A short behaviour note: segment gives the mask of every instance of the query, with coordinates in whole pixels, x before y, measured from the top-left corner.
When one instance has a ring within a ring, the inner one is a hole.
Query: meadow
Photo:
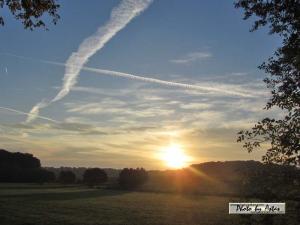
[[[139,192],[132,192],[117,190],[110,190],[102,188],[94,189],[90,189],[83,186],[73,186],[25,184],[0,184],[0,217],[1,225],[103,225],[132,225],[164,225],[162,224],[179,225],[187,224],[196,225],[211,225],[246,224],[247,218],[241,216],[228,214],[228,202],[241,200],[233,197],[196,195],[187,195],[171,193]],[[293,224],[291,216],[277,216],[276,224]],[[256,218],[260,220],[261,216]]]

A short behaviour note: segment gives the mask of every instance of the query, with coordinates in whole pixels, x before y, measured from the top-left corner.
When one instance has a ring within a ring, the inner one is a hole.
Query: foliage
[[[89,186],[93,186],[101,184],[106,182],[108,178],[106,172],[104,170],[97,168],[90,168],[85,171],[83,175],[83,182],[89,185]]]
[[[34,168],[38,168],[41,166],[40,162],[41,161],[32,155],[27,153],[14,152],[16,153],[9,152],[5,150],[1,150],[0,148],[0,168],[9,167],[18,167],[24,169]]]
[[[270,34],[277,34],[283,38],[282,45],[268,61],[263,63],[259,68],[270,74],[264,80],[271,92],[271,97],[267,103],[265,109],[268,110],[272,108],[277,107],[281,109],[284,116],[280,119],[266,118],[257,123],[251,130],[243,131],[239,132],[238,142],[244,142],[243,147],[251,152],[263,143],[269,143],[270,147],[262,159],[266,162],[271,162],[281,164],[300,166],[300,2],[297,0],[272,0],[268,1],[260,0],[240,0],[235,3],[236,8],[244,8],[244,20],[253,16],[257,19],[250,31],[254,31],[261,27],[268,25],[270,30]]]
[[[55,177],[54,173],[40,168],[30,169],[24,169],[13,167],[15,168],[10,167],[12,168],[1,168],[0,171],[0,182],[21,183],[38,183],[53,182],[55,181]]]
[[[133,169],[133,168],[125,168],[120,172],[118,181],[120,186],[121,187],[125,189],[132,189],[137,187],[143,184],[147,181],[148,177],[148,174],[146,170],[142,168]]]
[[[276,201],[292,199],[296,199],[300,200],[300,182],[299,184],[300,176],[300,170],[294,167],[290,166],[284,166],[273,164],[268,164],[257,168],[253,168],[243,173],[242,191],[242,195],[256,197],[262,199],[266,201]]]
[[[52,23],[56,24],[60,17],[57,12],[60,5],[56,3],[56,0],[0,0],[0,8],[6,6],[14,17],[19,20],[23,23],[25,29],[33,30],[35,28],[40,27],[44,27],[46,26],[44,21],[45,20],[41,18],[47,13],[52,19]],[[4,26],[4,20],[2,16],[0,16],[0,25]]]
[[[73,172],[76,175],[77,181],[81,181],[83,180],[83,176],[84,172],[89,168],[83,167],[58,167],[60,168],[52,167],[43,167],[46,169],[53,172],[58,176],[60,172],[60,171],[64,170],[68,170]],[[106,168],[101,168],[104,170],[108,177],[112,178],[116,178],[118,177],[121,170],[120,169]]]
[[[30,154],[17,152],[15,153],[9,152],[5,150],[0,150],[0,182],[35,182],[37,183],[52,182],[56,179],[54,173],[41,168],[40,160]]]
[[[59,175],[58,180],[60,183],[67,184],[71,184],[75,183],[76,179],[76,178],[75,174],[71,171],[61,171]]]
[[[37,178],[38,176],[37,182],[40,183],[45,183],[54,182],[56,181],[56,177],[54,173],[45,169],[41,169],[37,170]]]

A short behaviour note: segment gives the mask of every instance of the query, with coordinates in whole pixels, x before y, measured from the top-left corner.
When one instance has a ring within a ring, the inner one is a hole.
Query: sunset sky
[[[59,13],[61,17],[57,26],[49,25],[49,32],[42,29],[31,31],[24,30],[21,23],[11,17],[8,13],[4,14],[5,26],[0,28],[0,148],[12,151],[30,152],[39,157],[43,166],[90,166],[122,168],[143,166],[148,169],[164,169],[169,167],[160,155],[172,146],[179,146],[187,157],[186,164],[210,161],[245,159],[260,159],[263,151],[249,154],[236,141],[236,133],[241,129],[249,127],[257,120],[267,115],[262,109],[268,97],[268,93],[262,80],[266,75],[256,67],[273,54],[281,39],[269,35],[265,29],[250,34],[251,21],[242,21],[242,11],[234,8],[232,1],[164,0],[125,0],[87,1],[77,0],[67,1],[60,1],[61,7]]]

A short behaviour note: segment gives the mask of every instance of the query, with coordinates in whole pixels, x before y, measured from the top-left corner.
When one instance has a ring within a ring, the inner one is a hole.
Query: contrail
[[[123,72],[104,69],[88,67],[82,66],[81,70],[92,72],[103,75],[103,74],[111,76],[123,77],[124,78],[136,80],[170,86],[173,87],[177,87],[186,89],[190,89],[202,91],[216,92],[221,94],[225,94],[234,96],[245,97],[254,97],[256,96],[248,92],[250,91],[240,90],[230,90],[220,87],[215,87],[217,86],[211,87],[202,85],[196,85],[178,82],[169,81],[153,78],[149,76],[144,76],[131,74]],[[29,60],[38,61],[42,63],[45,63],[53,65],[66,67],[69,66],[64,63],[46,60],[37,59],[29,57],[21,56],[13,54],[4,53],[0,53],[6,55],[22,59]],[[40,103],[41,105],[46,104],[46,102],[42,102],[44,103]],[[71,66],[76,68],[76,65]],[[37,107],[36,110],[38,109]]]
[[[66,96],[70,91],[73,86],[77,83],[77,79],[83,65],[87,63],[90,57],[94,55],[98,51],[102,49],[108,41],[112,38],[130,22],[133,18],[137,16],[143,11],[151,4],[152,0],[123,0],[119,5],[112,10],[109,21],[103,26],[99,27],[95,34],[85,39],[80,45],[77,51],[72,53],[66,62],[65,74],[64,75],[62,88],[59,92],[51,101],[47,102],[41,102],[34,106],[30,112],[31,115],[27,118],[26,122],[30,122],[34,120],[36,115],[38,115],[40,109],[46,107],[50,104],[59,100]]]
[[[19,114],[30,116],[32,114],[30,113],[29,113],[18,110],[6,107],[0,107],[0,109],[12,112]],[[36,117],[42,119],[55,123],[61,123],[58,121],[47,117],[36,115]]]
[[[88,67],[83,67],[82,69],[87,71],[114,76],[127,78],[135,80],[138,80],[146,82],[155,83],[163,85],[188,89],[193,89],[202,91],[219,92],[219,93],[232,95],[244,97],[253,97],[253,96],[244,92],[237,91],[231,90],[226,90],[223,88],[211,87],[195,85],[176,82],[168,81],[163,80],[159,79],[135,75],[127,73],[115,71],[100,69]]]
[[[28,123],[34,120],[38,117],[40,109],[43,108],[48,107],[46,106],[50,105],[50,102],[47,102],[44,100],[40,102],[35,105],[28,114],[26,121]]]

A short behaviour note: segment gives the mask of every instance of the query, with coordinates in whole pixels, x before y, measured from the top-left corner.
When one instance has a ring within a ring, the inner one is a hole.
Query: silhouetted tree
[[[118,181],[120,186],[121,187],[127,189],[132,189],[137,187],[143,184],[147,181],[148,177],[148,174],[145,169],[141,168],[134,169],[130,168],[131,169],[125,168],[120,172]]]
[[[26,153],[19,153],[21,152],[12,153],[5,150],[1,150],[0,148],[0,168],[15,167],[25,169],[40,168],[41,164],[40,165],[40,160],[33,156],[33,155]]]
[[[250,170],[244,171],[243,176],[243,180],[242,184],[243,188],[242,190],[244,195],[255,197],[265,200],[266,202],[271,201],[278,201],[282,199],[288,200],[289,199],[293,199],[300,194],[300,184],[297,183],[300,177],[300,170],[294,167],[290,166],[285,166],[273,164],[266,164],[257,168],[253,168]]]
[[[55,176],[53,172],[48,171],[44,169],[38,168],[40,169],[34,169],[26,170],[23,172],[21,172],[22,176],[27,178],[22,182],[31,182],[43,184],[44,183],[54,182],[55,180]]]
[[[59,175],[58,180],[60,183],[67,184],[71,184],[75,183],[76,179],[76,178],[75,174],[71,171],[61,171]]]
[[[108,178],[106,172],[104,170],[97,168],[90,168],[85,171],[83,175],[83,182],[89,186],[93,186],[105,183],[106,182]]]
[[[272,164],[264,164],[263,166],[251,169],[244,173],[243,180],[240,186],[241,188],[241,194],[245,197],[259,198],[265,202],[286,202],[292,199],[293,203],[292,204],[288,203],[289,207],[291,211],[299,212],[300,208],[299,199],[300,201],[300,171],[298,168],[291,166],[287,166]],[[276,219],[271,215],[262,215],[260,224],[264,224],[269,225],[275,224]],[[253,219],[254,219],[251,215],[248,219],[249,224],[253,224]],[[298,213],[298,224],[298,225],[300,221],[300,217]]]
[[[40,160],[30,154],[17,152],[15,153],[9,152],[5,150],[0,150],[0,182],[33,182],[37,183],[52,182],[56,179],[54,173],[41,168]]]
[[[44,183],[55,182],[56,178],[55,174],[52,172],[44,169],[40,169],[39,172],[39,183]]]
[[[271,0],[267,1],[259,0],[240,0],[235,3],[236,8],[244,8],[244,19],[247,19],[254,15],[256,19],[251,31],[254,31],[261,27],[268,25],[270,30],[270,34],[279,34],[283,39],[282,46],[278,48],[273,57],[269,58],[268,61],[263,63],[259,68],[263,70],[270,75],[264,81],[271,92],[271,97],[264,109],[268,110],[274,107],[279,107],[284,115],[281,119],[266,118],[257,123],[251,130],[243,131],[239,131],[238,142],[244,142],[244,146],[250,153],[263,143],[267,142],[271,145],[262,159],[267,162],[300,166],[300,1],[296,0]]]
[[[47,13],[51,18],[55,25],[60,17],[57,12],[57,11],[60,6],[56,2],[56,0],[0,0],[0,8],[6,6],[11,13],[15,18],[23,23],[25,29],[29,29],[32,30],[37,27],[45,27],[45,23],[41,18]],[[0,16],[0,25],[4,25],[4,20],[2,16]]]

